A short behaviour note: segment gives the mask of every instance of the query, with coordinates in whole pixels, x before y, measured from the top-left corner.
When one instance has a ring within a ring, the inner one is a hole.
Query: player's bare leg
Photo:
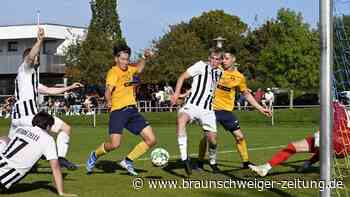
[[[190,120],[190,116],[185,113],[181,113],[178,115],[177,122],[177,126],[176,131],[178,139],[178,143],[181,156],[181,159],[184,163],[185,170],[187,175],[191,175],[192,173],[192,169],[191,165],[190,160],[188,157],[187,148],[187,139],[186,126],[187,124]]]
[[[133,161],[134,161],[143,155],[152,147],[156,144],[156,138],[154,133],[152,127],[148,125],[142,130],[140,134],[143,140],[132,149],[132,150],[123,161],[120,162],[120,165],[127,170],[132,175],[137,176],[138,174],[134,169],[133,165]]]
[[[114,150],[119,148],[121,144],[122,139],[122,135],[120,134],[111,134],[110,136],[110,140],[109,142],[105,142],[104,145],[104,149],[106,153]]]

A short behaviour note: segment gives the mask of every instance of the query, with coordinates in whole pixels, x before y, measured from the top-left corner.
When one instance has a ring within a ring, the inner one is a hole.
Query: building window
[[[18,42],[8,42],[8,51],[10,52],[14,52],[18,51]]]
[[[47,55],[52,55],[56,53],[57,49],[57,41],[55,40],[45,40],[43,44],[43,53]]]

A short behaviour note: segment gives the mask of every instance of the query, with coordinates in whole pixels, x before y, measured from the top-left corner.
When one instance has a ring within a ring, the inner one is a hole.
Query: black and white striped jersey
[[[31,66],[24,61],[18,69],[17,74],[15,81],[15,92],[16,102],[13,107],[12,114],[12,119],[18,119],[25,116],[31,115],[35,115],[38,111],[37,105],[38,103],[38,99],[39,93],[38,95],[39,77],[39,69]]]
[[[192,82],[191,91],[186,101],[186,104],[190,104],[195,105],[203,109],[208,110],[212,110],[212,103],[216,86],[222,74],[223,70],[220,68],[213,69],[211,65],[202,61],[199,61],[187,69],[187,73],[192,77]]]
[[[45,131],[38,127],[20,127],[17,128],[13,137],[9,143],[5,146],[3,150],[0,150],[0,184],[4,187],[9,188],[16,183],[26,176],[29,171],[41,157],[43,154],[47,160],[53,160],[58,158],[57,153],[56,144],[53,138]]]

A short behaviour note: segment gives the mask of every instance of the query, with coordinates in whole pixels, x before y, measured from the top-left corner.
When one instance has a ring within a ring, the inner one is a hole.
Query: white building
[[[40,54],[40,77],[44,84],[49,84],[62,83],[62,79],[65,71],[63,52],[68,45],[72,43],[77,39],[84,39],[87,32],[87,28],[47,23],[39,25],[45,29],[45,39]],[[22,60],[22,54],[25,49],[32,47],[35,42],[37,35],[37,25],[31,24],[25,24],[23,25],[14,25],[0,26],[0,95],[13,94],[14,85],[13,80],[16,75],[17,69]]]

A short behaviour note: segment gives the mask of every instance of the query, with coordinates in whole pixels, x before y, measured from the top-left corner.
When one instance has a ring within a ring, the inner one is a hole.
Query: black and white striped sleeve
[[[192,77],[193,77],[202,73],[204,69],[203,69],[206,64],[202,61],[200,61],[196,63],[187,69],[186,72]]]

